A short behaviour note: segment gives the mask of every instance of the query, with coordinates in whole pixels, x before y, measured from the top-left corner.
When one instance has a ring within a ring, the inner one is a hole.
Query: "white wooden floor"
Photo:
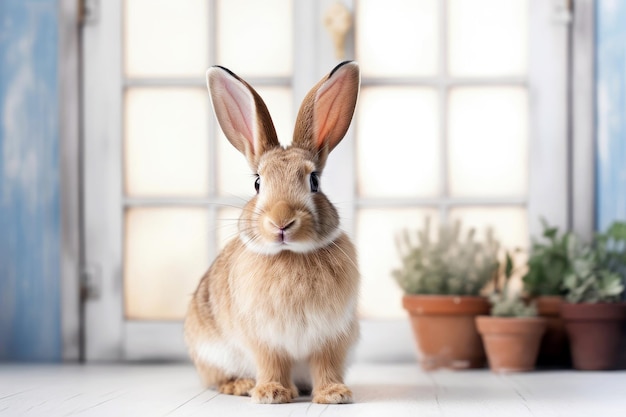
[[[309,403],[309,398],[300,398],[294,403],[283,405],[255,405],[246,397],[233,397],[202,389],[191,365],[30,365],[0,364],[0,416],[134,416],[292,416],[366,416],[389,417],[411,416],[514,417],[519,416],[626,417],[626,371],[608,372],[557,371],[504,375],[496,375],[486,370],[457,372],[445,371],[425,373],[414,364],[402,365],[354,365],[347,378],[355,396],[355,404],[329,406]]]

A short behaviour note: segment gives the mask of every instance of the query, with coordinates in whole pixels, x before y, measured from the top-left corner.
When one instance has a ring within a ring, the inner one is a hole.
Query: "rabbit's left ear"
[[[358,64],[352,61],[346,61],[334,68],[329,75],[325,77],[311,89],[303,101],[298,114],[294,131],[293,146],[309,150],[318,156],[318,169],[323,169],[327,156],[344,137],[349,127],[356,105],[360,83],[360,74]]]
[[[227,138],[235,148],[245,155],[252,170],[256,171],[260,156],[267,151],[280,146],[270,114],[263,100],[251,86],[228,69],[218,66],[213,66],[207,72],[207,84],[214,109],[219,123]]]

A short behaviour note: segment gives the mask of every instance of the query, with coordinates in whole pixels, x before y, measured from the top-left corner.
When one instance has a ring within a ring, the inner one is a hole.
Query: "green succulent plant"
[[[492,278],[498,267],[497,254],[500,246],[498,241],[494,238],[493,231],[488,229],[484,241],[476,241],[476,231],[472,228],[467,233],[462,234],[461,222],[457,221],[451,225],[441,225],[438,231],[438,238],[433,241],[431,237],[430,219],[426,218],[423,228],[413,234],[406,229],[397,237],[397,244],[402,263],[402,267],[393,271],[392,275],[400,287],[408,294],[472,295],[478,295],[485,285]]]
[[[619,275],[622,280],[622,284],[626,284],[626,222],[614,221],[609,227],[605,233],[596,236],[596,250],[599,251],[601,264],[610,271]],[[622,294],[622,299],[626,299],[626,291]]]
[[[533,240],[528,261],[528,271],[523,277],[524,290],[531,296],[550,295],[562,295],[563,289],[562,285],[565,276],[568,272],[570,268],[571,253],[577,243],[575,235],[570,232],[559,234],[558,228],[549,226],[545,219],[541,219],[543,230],[542,236],[544,241],[539,241]]]
[[[626,266],[626,249],[623,245],[624,241],[616,241],[615,230],[620,231],[620,226],[614,224],[606,233],[596,235],[593,245],[577,245],[570,255],[570,271],[566,274],[563,285],[567,302],[578,303],[616,302],[620,300],[624,292],[624,277],[620,273]]]
[[[504,317],[532,317],[537,316],[537,310],[534,303],[527,304],[521,297],[519,293],[513,292],[510,285],[510,280],[515,269],[514,266],[513,258],[508,251],[505,257],[505,262],[503,270],[504,280],[504,284],[501,290],[497,286],[494,292],[490,295],[489,299],[492,305],[491,312],[491,316]]]

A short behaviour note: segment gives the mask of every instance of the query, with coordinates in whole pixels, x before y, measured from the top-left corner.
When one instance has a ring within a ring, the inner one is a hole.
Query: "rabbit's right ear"
[[[360,72],[357,63],[352,61],[347,61],[338,65],[325,77],[321,79],[319,83],[312,88],[302,102],[296,121],[292,145],[301,148],[311,151],[317,158],[317,166],[320,171],[325,163],[327,156],[343,138],[349,127],[355,108],[358,96],[360,84]]]
[[[228,69],[218,66],[209,68],[206,74],[211,101],[221,128],[232,145],[245,155],[253,171],[257,170],[259,157],[268,150],[280,146],[275,129],[268,110],[264,102],[255,90],[248,84]]]

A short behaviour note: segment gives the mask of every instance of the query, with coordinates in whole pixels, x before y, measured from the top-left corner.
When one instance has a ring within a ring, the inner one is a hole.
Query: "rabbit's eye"
[[[258,195],[260,188],[260,181],[261,183],[260,176],[258,175],[256,175],[256,177],[254,185],[255,189]]]
[[[312,172],[310,175],[310,187],[312,192],[318,192],[319,190],[319,177],[317,172]]]

